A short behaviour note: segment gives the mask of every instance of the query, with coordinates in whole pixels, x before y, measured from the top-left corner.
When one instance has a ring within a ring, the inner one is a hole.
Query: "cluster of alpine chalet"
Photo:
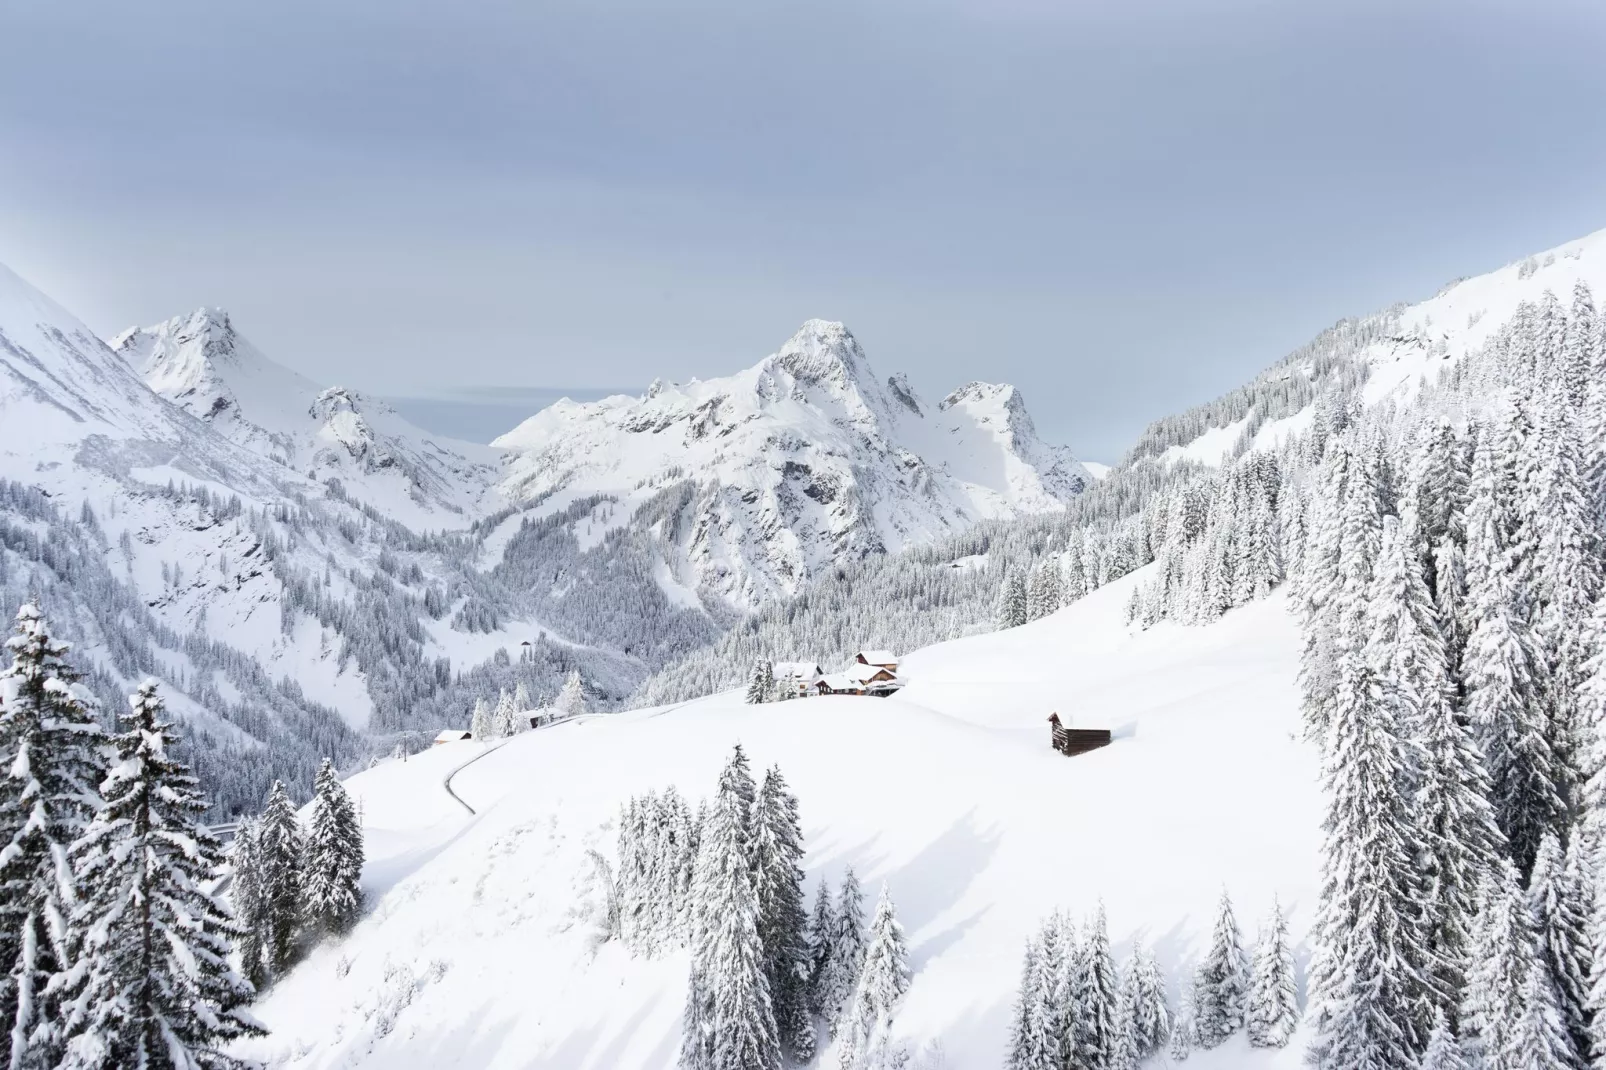
[[[888,1070],[908,1063],[909,1053],[890,1034],[895,1008],[911,983],[906,944],[888,891],[884,887],[867,930],[861,886],[849,869],[835,902],[823,883],[812,916],[804,910],[802,840],[797,801],[775,767],[755,787],[744,752],[738,745],[722,773],[715,802],[692,809],[674,789],[630,800],[621,817],[613,931],[634,953],[650,956],[688,945],[693,956],[679,1064],[685,1070],[779,1070],[783,1050],[802,1064],[816,1057],[822,1026],[842,1070]]]
[[[9,667],[0,671],[0,941],[0,1053],[9,1067],[108,1070],[131,1066],[229,1068],[241,1065],[222,1051],[230,1040],[262,1031],[245,1010],[254,988],[230,966],[231,941],[238,933],[227,907],[211,890],[224,865],[221,844],[200,821],[208,805],[189,770],[170,756],[176,741],[154,683],[143,684],[131,698],[121,733],[107,734],[96,720],[91,699],[35,604],[18,611]]]
[[[1606,491],[1606,351],[1589,291],[1580,284],[1568,309],[1553,297],[1522,307],[1484,350],[1463,360],[1411,412],[1375,407],[1317,446],[1320,460],[1302,495],[1302,536],[1289,541],[1305,641],[1302,680],[1307,728],[1323,747],[1328,804],[1323,879],[1310,984],[1313,1064],[1321,1068],[1383,1067],[1564,1068],[1606,1065],[1606,892],[1601,882],[1606,796],[1600,717],[1606,709],[1606,601],[1600,598]]]
[[[1027,948],[1012,1018],[1007,1070],[1132,1070],[1164,1052],[1174,1062],[1184,1061],[1195,1047],[1213,1048],[1243,1029],[1256,1047],[1281,1048],[1291,1039],[1299,1018],[1295,966],[1284,915],[1275,906],[1270,925],[1264,930],[1252,959],[1245,953],[1230,899],[1222,894],[1209,951],[1187,986],[1180,1012],[1174,1015],[1166,998],[1167,985],[1153,956],[1141,945],[1135,946],[1125,967],[1117,973],[1102,906],[1082,935],[1064,913],[1049,917]]]
[[[242,970],[259,987],[285,974],[310,946],[326,936],[344,934],[358,921],[363,903],[360,881],[365,855],[360,819],[353,801],[338,778],[332,763],[326,759],[317,775],[308,825],[304,830],[282,782],[274,782],[262,814],[241,822],[236,833],[233,898],[240,929],[239,947]]]

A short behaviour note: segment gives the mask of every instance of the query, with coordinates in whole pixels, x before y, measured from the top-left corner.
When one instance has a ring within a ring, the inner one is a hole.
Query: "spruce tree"
[[[522,714],[533,710],[535,706],[528,689],[525,683],[521,681],[516,685],[513,698],[516,711]],[[528,727],[528,720],[521,718],[521,730]]]
[[[804,852],[796,797],[790,793],[778,767],[768,769],[758,793],[754,818],[755,891],[759,908],[759,931],[764,950],[766,971],[780,1043],[801,1063],[814,1057],[815,1039],[807,986],[809,951],[801,862]]]
[[[1246,1021],[1250,1043],[1258,1047],[1281,1048],[1287,1044],[1297,1026],[1299,1015],[1294,963],[1286,921],[1278,904],[1274,901],[1270,928],[1261,935],[1253,959]]]
[[[780,1053],[759,928],[759,906],[753,880],[752,811],[754,794],[744,755],[739,746],[722,774],[717,796],[701,838],[696,881],[696,928],[680,1065],[687,1070],[779,1070]]]
[[[111,739],[117,757],[103,784],[104,804],[70,851],[75,873],[84,893],[72,922],[83,937],[79,952],[84,969],[71,981],[65,1007],[66,1053],[61,1070],[116,1070],[124,1067],[223,1070],[247,1065],[222,1050],[231,1040],[263,1031],[243,1009],[255,993],[230,965],[231,939],[239,933],[225,904],[204,890],[225,864],[221,845],[201,819],[208,806],[188,768],[169,755],[175,740],[154,680],[139,686],[123,719],[127,730]]]
[[[1039,1006],[1039,945],[1035,939],[1029,938],[1024,952],[1016,999],[1011,1011],[1006,1070],[1040,1070],[1034,1052],[1034,1016]]]
[[[855,1070],[866,1065],[877,1044],[888,1037],[894,1010],[908,989],[911,980],[905,940],[888,887],[883,884],[871,926],[870,937],[853,997],[837,1032],[843,1035],[839,1062],[844,1070]]]
[[[1069,1017],[1067,948],[1058,918],[1046,920],[1034,946],[1035,954],[1028,954],[1035,974],[1022,986],[1030,989],[1031,999],[1025,1010],[1023,1066],[1028,1070],[1059,1070],[1067,1061]]]
[[[1397,728],[1388,717],[1376,676],[1365,658],[1344,655],[1329,731],[1324,776],[1328,799],[1316,937],[1318,951],[1311,978],[1313,1021],[1312,1061],[1321,1070],[1402,1066],[1414,1060],[1420,1042],[1413,1032],[1420,1020],[1424,987],[1417,969],[1414,863],[1420,847],[1413,839],[1414,823],[1402,794],[1406,767]]]
[[[1174,1064],[1187,1060],[1197,1043],[1197,1032],[1195,1026],[1195,992],[1191,983],[1183,992],[1177,1016],[1172,1024],[1167,1044],[1167,1055]]]
[[[1244,1026],[1249,983],[1248,961],[1241,945],[1240,933],[1229,897],[1224,889],[1220,900],[1209,951],[1197,970],[1195,985],[1195,1026],[1199,1045],[1206,1048],[1215,1047]]]
[[[1423,1056],[1417,1070],[1471,1070],[1451,1029],[1443,1011],[1436,1009],[1434,1020]]]
[[[1533,962],[1532,939],[1526,909],[1514,867],[1503,859],[1481,892],[1478,925],[1459,1012],[1459,1031],[1464,1053],[1474,1070],[1501,1070],[1510,1054],[1517,1049],[1526,981]]]
[[[51,983],[77,960],[76,930],[72,923],[79,885],[69,861],[69,849],[89,824],[100,802],[97,789],[104,767],[101,729],[93,722],[86,693],[77,685],[80,675],[66,661],[67,645],[54,641],[37,606],[27,602],[16,613],[16,634],[6,641],[13,663],[0,673],[0,827],[0,939],[0,1048],[12,1067],[46,1066],[59,1056],[62,1042],[57,990]]]
[[[822,879],[817,891],[814,908],[810,917],[808,932],[807,994],[809,1011],[816,1016],[825,1016],[825,990],[831,953],[837,924],[827,883]]]
[[[834,914],[835,928],[832,936],[830,955],[823,970],[820,985],[820,1009],[834,1039],[843,1012],[855,990],[865,954],[866,939],[862,889],[853,870],[850,866],[844,876]]]
[[[1527,624],[1528,589],[1523,578],[1521,536],[1512,534],[1518,525],[1507,503],[1515,477],[1492,434],[1480,437],[1474,463],[1472,497],[1468,510],[1468,562],[1471,627],[1463,667],[1467,699],[1466,713],[1483,743],[1497,820],[1521,875],[1529,873],[1543,833],[1560,825],[1566,806],[1556,787],[1555,762],[1548,720],[1537,700],[1535,662]]]
[[[579,671],[575,670],[570,673],[554,702],[554,707],[563,715],[577,715],[586,712],[586,702],[582,680]]]
[[[242,973],[255,987],[266,985],[267,977],[263,952],[266,927],[265,911],[261,891],[261,868],[256,847],[258,826],[254,819],[241,819],[236,829],[231,862],[233,871],[230,893],[233,912],[239,931],[236,941]]]
[[[304,855],[303,838],[296,812],[281,782],[276,780],[271,787],[265,808],[257,826],[254,845],[261,899],[264,964],[273,978],[281,977],[295,959],[302,915],[303,861]]]
[[[1157,962],[1147,948],[1139,946],[1134,948],[1126,979],[1129,991],[1127,997],[1136,1057],[1140,1063],[1159,1053],[1165,1046],[1172,1028],[1172,1016],[1167,1002],[1165,984]]]
[[[360,884],[365,853],[362,832],[354,803],[335,771],[332,761],[326,758],[322,764],[316,778],[308,832],[306,836],[303,885],[304,918],[308,928],[313,934],[347,932],[358,919],[363,902]]]
[[[512,694],[505,688],[500,691],[497,703],[492,715],[493,730],[499,738],[509,738],[518,733],[518,712]]]
[[[749,704],[761,704],[772,700],[775,688],[772,664],[768,660],[760,658],[755,661],[744,700]]]
[[[1112,1059],[1116,1043],[1117,980],[1108,937],[1104,907],[1101,903],[1076,956],[1077,968],[1074,977],[1072,999],[1074,1012],[1070,1027],[1072,1042],[1068,1065],[1083,1070],[1107,1070]]]
[[[1520,1017],[1503,1065],[1526,1070],[1576,1070],[1581,1065],[1566,1026],[1557,991],[1546,959],[1540,955],[1531,963],[1522,991],[1517,999]]]
[[[1589,1050],[1589,975],[1591,960],[1587,918],[1575,870],[1569,866],[1554,833],[1547,832],[1542,840],[1528,888],[1528,907],[1536,943],[1537,957],[1543,959],[1549,972],[1549,985],[1554,989],[1553,998],[1577,1065],[1585,1064]]]
[[[1018,570],[1010,569],[1005,572],[1000,588],[999,602],[996,614],[996,627],[1001,630],[1018,626],[1027,622],[1028,616],[1026,582]]]
[[[473,739],[477,742],[487,742],[495,738],[494,719],[490,708],[482,696],[475,700],[471,716],[470,732]]]

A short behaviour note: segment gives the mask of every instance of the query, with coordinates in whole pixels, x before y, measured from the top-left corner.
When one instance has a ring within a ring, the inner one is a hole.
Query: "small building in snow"
[[[469,741],[473,738],[472,733],[467,730],[441,730],[433,740],[434,746],[452,742]]]

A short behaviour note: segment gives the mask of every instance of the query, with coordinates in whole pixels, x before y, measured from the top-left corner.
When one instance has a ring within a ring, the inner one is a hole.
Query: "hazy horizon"
[[[976,378],[1017,384],[1045,438],[1114,462],[1149,421],[1228,391],[1341,317],[1371,312],[1606,226],[1603,197],[1606,10],[1586,2],[1281,5],[1258,0],[1166,1],[1140,9],[960,0],[755,8],[717,0],[665,8],[636,1],[394,5],[362,0],[238,9],[183,0],[55,5],[26,1],[0,14],[8,38],[29,41],[0,70],[0,258],[105,334],[219,304],[270,357],[320,381],[439,404],[432,418],[501,420],[506,411],[458,396],[465,387],[580,394],[653,380],[719,377],[760,360],[811,316],[846,321],[881,375],[904,371],[931,398]]]

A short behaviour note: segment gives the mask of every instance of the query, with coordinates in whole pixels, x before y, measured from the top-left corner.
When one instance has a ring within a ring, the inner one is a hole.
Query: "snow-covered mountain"
[[[1569,306],[1575,284],[1583,282],[1600,298],[1606,294],[1606,230],[1601,230],[1477,276],[1454,280],[1429,299],[1396,306],[1366,317],[1342,321],[1307,346],[1276,363],[1254,381],[1206,405],[1161,419],[1146,431],[1127,460],[1191,461],[1214,466],[1248,448],[1266,448],[1309,426],[1314,413],[1314,396],[1337,383],[1344,392],[1355,389],[1361,402],[1369,405],[1388,400],[1409,405],[1424,386],[1480,349],[1526,302],[1548,316],[1546,309]]]
[[[660,582],[746,608],[794,592],[825,565],[899,550],[988,519],[1059,510],[1093,479],[1065,448],[1047,445],[1038,438],[1019,392],[1010,386],[971,382],[933,406],[919,398],[902,375],[878,380],[857,340],[839,323],[811,319],[776,353],[732,376],[680,384],[657,382],[640,398],[618,396],[591,403],[558,402],[495,441],[513,454],[502,487],[509,498],[553,507],[595,494],[618,500],[603,528],[628,524],[639,508],[672,487],[693,487],[671,516],[654,516],[667,573]]]
[[[148,328],[129,328],[110,343],[155,391],[232,441],[314,481],[338,480],[346,493],[415,528],[464,526],[499,504],[493,492],[499,455],[487,447],[443,438],[414,427],[384,403],[339,386],[323,387],[269,359],[237,331],[224,310],[204,308]]]

